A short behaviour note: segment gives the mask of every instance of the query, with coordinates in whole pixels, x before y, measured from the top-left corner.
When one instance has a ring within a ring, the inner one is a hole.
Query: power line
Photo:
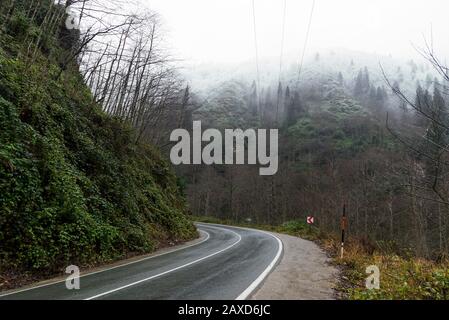
[[[256,66],[257,76],[257,86],[256,91],[258,98],[258,108],[260,112],[260,93],[259,95],[260,89],[260,79],[259,58],[258,48],[257,35],[257,25],[256,21],[255,4],[255,0],[252,0],[252,4],[253,24],[254,35],[255,51]]]
[[[281,77],[283,64],[282,63],[284,51],[285,33],[286,16],[287,0],[284,0],[283,20],[282,26],[281,45],[280,59],[279,68],[279,82],[281,81]]]
[[[282,70],[283,64],[284,45],[285,39],[285,30],[286,16],[287,0],[284,0],[283,19],[282,25],[281,44],[281,48],[279,66],[279,73],[278,90],[277,97],[276,118],[276,123],[278,126],[279,120],[279,114],[280,94],[279,89],[281,85]]]
[[[305,54],[307,47],[309,37],[310,33],[311,26],[313,18],[314,11],[315,5],[315,0],[313,0],[311,11],[309,19],[308,26],[307,30],[301,59],[299,68],[298,77],[298,86],[299,84],[299,83],[303,67],[303,65]]]

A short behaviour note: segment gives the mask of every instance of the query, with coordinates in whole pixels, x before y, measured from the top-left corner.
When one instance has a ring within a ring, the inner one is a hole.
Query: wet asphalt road
[[[80,278],[80,290],[67,290],[64,281],[6,295],[0,294],[0,299],[17,300],[67,300],[71,299],[84,300],[104,299],[109,300],[146,299],[169,300],[226,300],[247,298],[275,264],[279,261],[282,249],[282,244],[278,239],[269,234],[254,230],[206,224],[197,224],[198,228],[206,236],[202,242],[180,250],[144,259],[133,263],[94,273],[85,275]]]

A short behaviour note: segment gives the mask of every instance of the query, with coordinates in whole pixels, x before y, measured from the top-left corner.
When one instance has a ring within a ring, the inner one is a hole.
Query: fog
[[[448,0],[383,0],[371,1],[349,0],[316,0],[308,48],[309,52],[327,48],[340,48],[405,58],[413,58],[418,55],[412,45],[424,45],[424,37],[430,40],[432,34],[435,48],[444,61],[449,52],[449,42],[447,38],[449,23],[447,16],[449,5]],[[191,63],[211,62],[216,63],[232,63],[254,59],[255,53],[252,0],[141,0],[143,5],[159,13],[165,26],[167,39],[175,56]],[[284,0],[255,0],[256,27],[260,59],[280,56]],[[312,0],[287,0],[287,7],[285,23],[285,40],[284,51],[286,56],[301,57],[312,4]]]

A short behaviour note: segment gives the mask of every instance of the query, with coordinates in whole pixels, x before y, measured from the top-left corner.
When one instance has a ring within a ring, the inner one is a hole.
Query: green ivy
[[[168,240],[176,242],[190,239],[196,235],[196,230],[186,215],[186,203],[178,187],[178,182],[168,164],[151,145],[134,145],[134,133],[130,126],[104,114],[94,102],[88,88],[84,85],[78,72],[64,72],[60,80],[55,80],[60,68],[43,54],[31,66],[22,60],[7,55],[8,50],[0,50],[0,272],[11,270],[54,272],[70,264],[85,265],[113,260],[134,253],[145,253],[156,249],[160,243]],[[21,34],[35,30],[18,14],[12,21],[15,27],[10,32]],[[54,46],[54,41],[49,38],[45,45]],[[17,47],[17,43],[10,43],[11,47]]]

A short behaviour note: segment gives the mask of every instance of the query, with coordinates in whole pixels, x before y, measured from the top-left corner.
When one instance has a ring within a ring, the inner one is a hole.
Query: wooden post
[[[343,208],[343,214],[341,220],[341,243],[340,254],[340,258],[343,259],[344,255],[344,249],[345,235],[345,231],[347,223],[346,212],[346,206],[344,203]]]

